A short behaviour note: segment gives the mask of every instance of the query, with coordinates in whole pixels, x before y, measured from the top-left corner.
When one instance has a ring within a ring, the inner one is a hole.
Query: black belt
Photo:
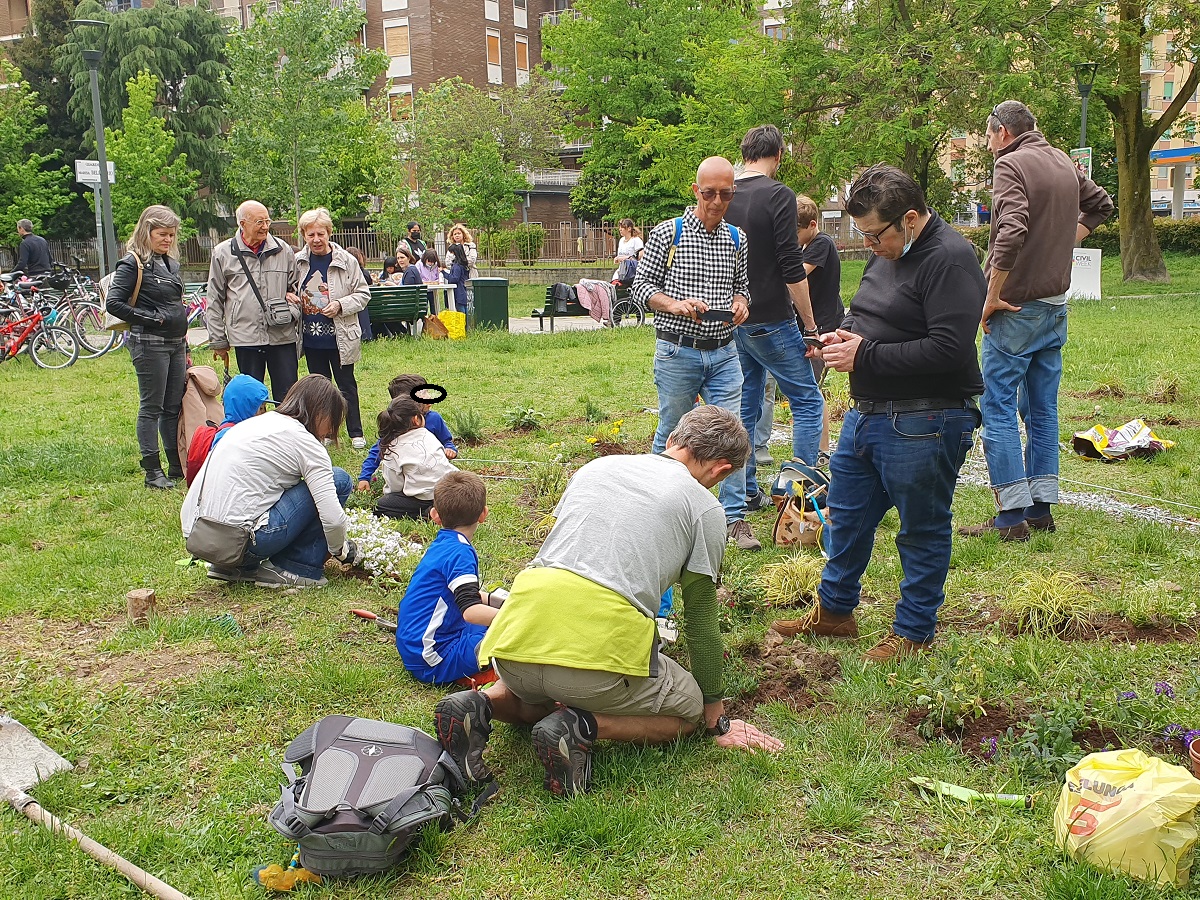
[[[659,330],[655,334],[658,339],[674,344],[699,350],[713,350],[724,346],[732,340],[732,334],[723,340],[715,339],[703,339],[676,333]]]
[[[975,402],[972,398],[960,399],[933,398],[929,399],[903,400],[886,401],[882,400],[853,400],[853,408],[861,414],[886,413],[887,415],[902,413],[946,409],[977,409]]]

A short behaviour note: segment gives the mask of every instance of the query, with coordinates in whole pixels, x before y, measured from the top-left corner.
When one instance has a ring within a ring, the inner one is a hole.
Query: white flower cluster
[[[346,510],[349,522],[348,535],[358,546],[363,555],[362,566],[374,575],[384,575],[401,576],[405,567],[401,561],[407,557],[421,554],[424,548],[419,544],[410,541],[392,528],[391,520],[375,516],[369,509]]]

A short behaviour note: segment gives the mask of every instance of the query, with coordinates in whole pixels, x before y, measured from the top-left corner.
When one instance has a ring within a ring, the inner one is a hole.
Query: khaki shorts
[[[703,698],[700,688],[691,674],[671,658],[658,654],[658,676],[646,677],[564,667],[493,659],[493,665],[502,682],[520,699],[534,706],[555,702],[596,713],[623,716],[672,716],[696,724],[703,719]]]

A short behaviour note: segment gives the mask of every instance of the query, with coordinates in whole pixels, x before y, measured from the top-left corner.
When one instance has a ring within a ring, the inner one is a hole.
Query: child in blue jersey
[[[430,404],[420,403],[421,411],[424,418],[424,427],[434,435],[442,445],[446,459],[453,460],[458,456],[457,449],[450,432],[441,415],[432,409]],[[404,374],[394,377],[388,386],[390,398],[410,397],[413,389],[425,386],[428,382],[423,376],[416,374]],[[379,441],[370,448],[361,470],[356,489],[360,491],[370,490],[370,482],[378,470],[381,458]]]
[[[418,680],[435,684],[447,684],[482,671],[476,652],[502,600],[480,590],[478,555],[470,542],[474,532],[488,518],[485,483],[476,474],[457,470],[442,477],[435,486],[432,520],[442,527],[418,564],[399,604],[395,644],[406,668]]]

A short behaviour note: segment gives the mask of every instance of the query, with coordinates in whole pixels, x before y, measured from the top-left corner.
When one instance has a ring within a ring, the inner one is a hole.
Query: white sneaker
[[[351,441],[352,447],[357,450],[361,450],[366,449],[367,445],[366,441],[364,437],[358,436],[360,437],[353,437]]]
[[[255,577],[255,584],[260,587],[275,589],[291,587],[300,588],[307,588],[311,587],[322,588],[328,585],[327,579],[323,577],[316,579],[307,578],[277,567],[270,560],[261,563]]]

